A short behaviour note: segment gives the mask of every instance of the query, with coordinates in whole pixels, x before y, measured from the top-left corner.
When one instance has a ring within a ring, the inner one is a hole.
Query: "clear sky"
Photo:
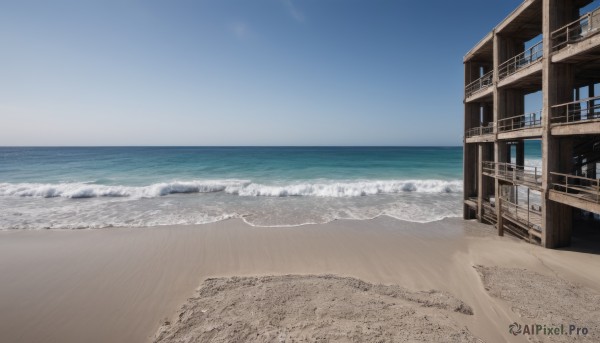
[[[461,145],[463,131],[463,55],[519,4],[521,0],[458,0],[454,1],[362,0],[211,0],[186,1],[98,0],[53,1],[3,0],[0,4],[0,145]]]

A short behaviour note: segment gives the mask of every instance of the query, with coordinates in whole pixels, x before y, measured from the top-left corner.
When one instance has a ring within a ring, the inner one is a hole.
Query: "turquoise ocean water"
[[[39,148],[3,147],[0,151],[0,229],[81,228],[99,228],[115,226],[147,226],[177,224],[199,224],[233,218],[242,218],[251,225],[266,226],[287,226],[327,222],[337,219],[369,219],[383,214],[410,221],[425,222],[460,215],[462,193],[462,147],[83,147]],[[527,155],[535,164],[539,157],[538,146],[527,145]]]

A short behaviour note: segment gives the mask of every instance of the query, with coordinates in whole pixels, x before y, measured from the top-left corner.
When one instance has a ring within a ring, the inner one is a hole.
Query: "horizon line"
[[[321,147],[326,148],[363,148],[370,147],[374,148],[413,147],[417,148],[422,147],[458,147],[462,148],[462,145],[0,145],[0,148],[112,148],[143,147],[187,147],[210,148],[267,148],[308,147],[317,148]]]

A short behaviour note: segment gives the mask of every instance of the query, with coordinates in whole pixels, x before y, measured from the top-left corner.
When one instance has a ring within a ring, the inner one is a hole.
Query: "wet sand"
[[[181,308],[207,278],[256,277],[271,275],[331,275],[356,278],[368,283],[402,287],[411,292],[435,290],[452,296],[471,307],[473,316],[450,311],[447,315],[453,327],[466,328],[471,335],[487,342],[526,342],[526,337],[508,335],[508,324],[517,321],[532,323],[534,319],[526,317],[510,303],[516,299],[499,296],[503,290],[486,289],[478,266],[526,270],[535,274],[523,273],[536,285],[536,275],[561,279],[592,297],[600,293],[600,255],[570,251],[547,250],[507,237],[496,237],[489,226],[458,219],[451,219],[425,224],[404,222],[386,217],[365,221],[341,220],[326,224],[287,228],[268,228],[250,227],[238,219],[197,226],[138,228],[117,228],[93,230],[0,231],[0,331],[4,342],[151,342],[162,323],[177,323]],[[571,318],[586,318],[595,308],[569,308]]]

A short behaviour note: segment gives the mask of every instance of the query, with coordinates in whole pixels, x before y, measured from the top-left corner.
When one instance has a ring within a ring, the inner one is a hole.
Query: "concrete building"
[[[464,112],[464,219],[474,219],[494,225],[500,235],[509,232],[531,242],[550,248],[570,245],[573,230],[580,226],[600,228],[600,180],[597,173],[600,166],[600,95],[600,53],[600,8],[594,9],[595,2],[588,0],[526,0],[470,50],[464,57],[465,79]],[[542,166],[527,166],[525,140],[537,140],[541,142]],[[525,114],[525,100],[528,94],[542,92],[538,111]]]

